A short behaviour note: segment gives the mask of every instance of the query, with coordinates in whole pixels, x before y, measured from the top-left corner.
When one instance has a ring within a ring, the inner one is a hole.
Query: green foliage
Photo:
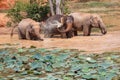
[[[10,16],[12,20],[11,22],[7,22],[9,23],[6,25],[11,26],[12,21],[14,23],[21,21],[23,18],[32,18],[33,20],[40,21],[46,19],[47,15],[49,12],[49,7],[46,5],[42,6],[36,3],[31,4],[22,2],[23,1],[17,1],[14,7],[8,11],[8,16]]]
[[[27,6],[26,13],[27,11],[27,17],[32,18],[34,20],[38,21],[45,20],[47,17],[47,15],[50,11],[49,6],[45,5],[43,6],[39,6],[39,5],[35,3],[33,4],[29,4],[31,5]]]
[[[82,3],[80,2],[73,4],[73,9],[78,9],[91,8],[97,8],[104,7],[109,8],[118,6],[116,7],[120,7],[120,3],[114,2],[106,2],[92,1],[88,1],[90,2],[86,2]]]
[[[94,1],[90,1],[92,2],[87,2],[86,5],[88,7],[108,7],[106,8],[111,7],[120,6],[120,4],[119,3],[111,2],[102,2]]]
[[[15,6],[11,9],[8,11],[8,16],[10,16],[12,20],[12,22],[15,22],[13,23],[18,22],[23,18],[21,14],[19,13],[24,10],[25,10],[25,6],[26,8],[25,4],[19,1],[17,2],[16,2]]]
[[[65,1],[63,7],[62,5],[63,9],[63,14],[69,14],[70,12],[69,8],[68,4],[69,6],[68,1]]]
[[[120,67],[119,61],[120,63],[120,52],[106,52],[102,54],[80,54],[81,52],[77,50],[70,50],[58,49],[54,49],[36,48],[29,48],[9,49],[5,48],[7,49],[0,49],[0,79],[6,79],[6,80],[14,77],[15,80],[21,79],[25,80],[29,79],[36,80],[119,80],[120,78],[120,69],[119,65]]]

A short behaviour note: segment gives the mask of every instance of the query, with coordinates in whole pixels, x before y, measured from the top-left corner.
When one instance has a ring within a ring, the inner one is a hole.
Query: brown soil
[[[14,34],[13,38],[10,38],[10,34],[7,34],[11,31],[10,30],[9,28],[5,29],[6,28],[1,28],[0,31],[1,29],[0,33],[2,31],[6,31],[6,33],[4,34],[1,33],[0,38],[0,45],[1,43],[0,47],[9,47],[11,46],[3,45],[4,44],[19,44],[17,45],[13,45],[16,47],[26,47],[35,46],[41,48],[58,48],[73,49],[79,49],[79,50],[91,53],[93,52],[96,53],[94,52],[98,53],[103,52],[116,51],[120,51],[120,31],[113,31],[109,32],[105,35],[103,35],[100,33],[92,33],[91,36],[86,36],[88,37],[82,36],[82,33],[80,33],[80,35],[69,39],[53,38],[44,38],[44,41],[38,41],[24,40],[20,40],[18,39],[18,35],[16,34]],[[42,36],[43,38],[43,35]]]
[[[103,35],[99,32],[92,32],[91,36],[86,36],[88,37],[82,36],[82,33],[78,34],[80,35],[69,39],[53,38],[44,38],[44,41],[38,41],[24,40],[20,40],[18,39],[18,35],[16,34],[14,34],[13,38],[10,38],[10,34],[11,28],[1,27],[0,28],[0,48],[6,47],[10,47],[12,46],[4,45],[5,44],[13,44],[15,45],[11,47],[26,47],[35,46],[41,48],[61,48],[74,49],[78,49],[82,51],[84,51],[88,53],[96,53],[107,52],[111,52],[112,50],[112,52],[116,51],[114,52],[120,51],[120,15],[115,13],[108,13],[110,14],[105,15],[107,14],[102,14],[103,21],[104,21],[107,26],[108,33],[105,35]],[[43,35],[42,36],[43,38]],[[19,45],[16,45],[17,44]]]

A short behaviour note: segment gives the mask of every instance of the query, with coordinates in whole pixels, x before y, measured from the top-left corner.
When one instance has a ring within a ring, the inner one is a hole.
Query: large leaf
[[[4,70],[4,65],[2,64],[0,64],[0,71]]]
[[[8,51],[0,51],[0,55],[5,55],[9,53]]]
[[[33,62],[29,64],[32,70],[33,69],[38,69],[38,68],[42,69],[43,67],[43,63],[39,62],[40,61],[37,61]]]
[[[42,55],[38,53],[37,53],[33,55],[33,59],[35,59],[39,60],[44,61],[44,59]]]

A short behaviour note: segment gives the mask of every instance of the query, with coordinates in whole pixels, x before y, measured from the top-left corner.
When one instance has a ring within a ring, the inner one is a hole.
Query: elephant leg
[[[89,36],[89,26],[83,26],[83,36]]]
[[[25,39],[25,37],[22,33],[20,29],[18,27],[18,35],[19,39]]]
[[[44,37],[47,38],[52,38],[53,36],[53,34],[45,34]]]
[[[77,30],[74,31],[74,36],[78,36]]]
[[[27,40],[31,40],[31,38],[30,34],[28,30],[26,30],[26,38]]]
[[[74,36],[78,36],[77,29],[76,27],[73,28]]]
[[[88,36],[90,36],[91,32],[91,26],[89,29]]]
[[[72,30],[66,33],[68,39],[69,38],[73,37],[73,35],[74,35]]]
[[[67,38],[66,35],[66,33],[61,33],[61,38]]]

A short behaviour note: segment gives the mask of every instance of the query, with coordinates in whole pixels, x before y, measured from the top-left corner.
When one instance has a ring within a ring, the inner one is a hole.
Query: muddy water
[[[0,45],[1,43],[0,47],[11,47],[7,45],[1,45],[3,44],[7,44],[5,43],[10,44],[8,43],[13,44],[14,44],[14,47],[26,47],[35,46],[41,48],[58,48],[73,49],[77,49],[88,52],[98,52],[113,51],[120,51],[120,31],[115,31],[113,32],[109,32],[109,33],[105,35],[101,35],[101,33],[94,33],[90,36],[85,37],[85,36],[80,35],[69,39],[53,38],[44,38],[44,41],[39,41],[23,40],[19,40],[17,35],[14,35],[12,39],[11,39],[9,35],[0,35]]]

